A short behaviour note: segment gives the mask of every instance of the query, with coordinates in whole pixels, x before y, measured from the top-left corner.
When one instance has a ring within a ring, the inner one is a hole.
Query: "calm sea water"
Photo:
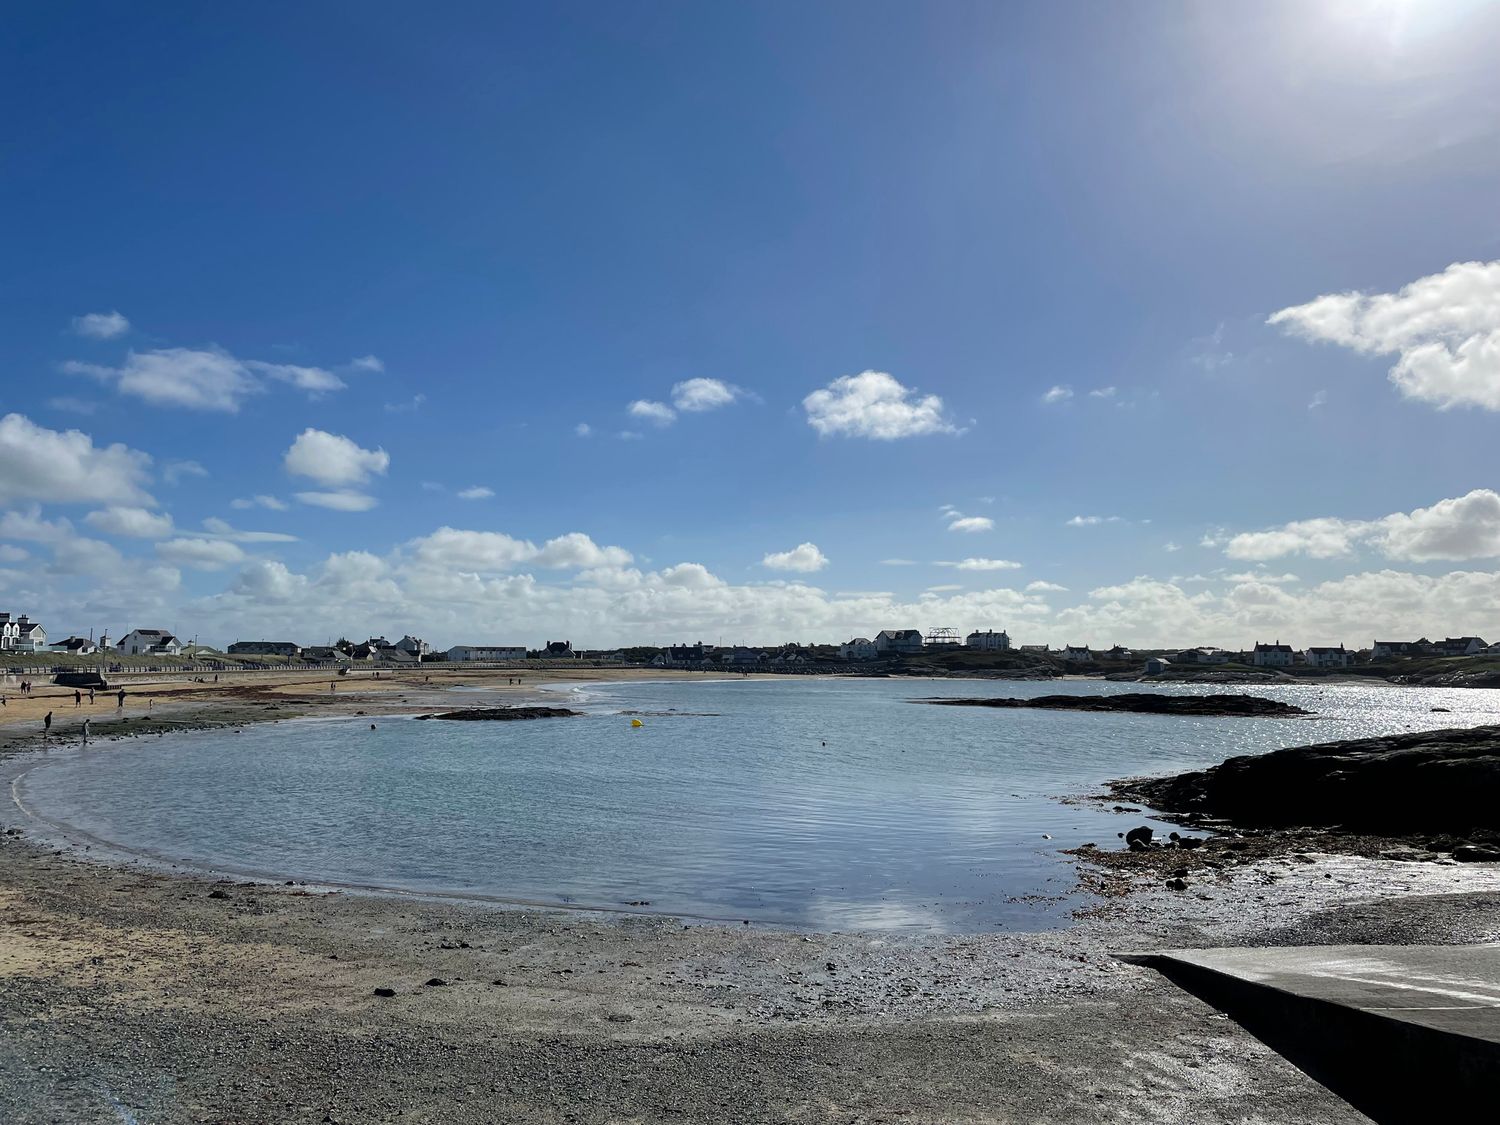
[[[585,718],[512,723],[437,723],[397,719],[304,721],[53,751],[20,779],[17,791],[29,808],[57,822],[137,852],[221,871],[583,906],[648,903],[651,911],[837,929],[1040,929],[1060,924],[1079,903],[1072,861],[1059,850],[1087,841],[1118,847],[1117,832],[1150,820],[1058,801],[1061,796],[1094,792],[1109,777],[1183,770],[1277,747],[1412,729],[1500,722],[1500,691],[1344,686],[1254,687],[1254,693],[1287,700],[1320,713],[1312,720],[1214,719],[929,707],[908,702],[921,695],[1105,694],[1134,684],[751,679],[582,686],[560,690],[558,701],[588,712]],[[632,730],[626,709],[648,712]],[[1183,695],[1214,690],[1183,685]]]

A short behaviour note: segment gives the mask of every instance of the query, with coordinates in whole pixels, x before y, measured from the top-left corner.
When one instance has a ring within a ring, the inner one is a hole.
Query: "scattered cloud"
[[[1319,390],[1312,396],[1307,405],[1308,410],[1314,410],[1326,405],[1328,398],[1326,390]]]
[[[130,328],[130,321],[116,310],[106,313],[91,313],[75,317],[72,322],[73,331],[78,335],[95,339],[112,339],[125,334]]]
[[[1500,556],[1500,495],[1489,489],[1476,489],[1461,497],[1444,499],[1428,507],[1367,521],[1347,520],[1331,517],[1295,521],[1263,531],[1211,536],[1206,545],[1221,546],[1228,557],[1245,560],[1266,560],[1293,555],[1324,559],[1347,556],[1360,544],[1368,544],[1389,559],[1408,562],[1457,561]]]
[[[1443,272],[1420,278],[1396,292],[1370,295],[1359,292],[1323,295],[1303,305],[1281,309],[1267,321],[1305,340],[1337,344],[1362,354],[1396,356],[1388,376],[1403,396],[1444,409],[1470,405],[1500,412],[1500,261],[1451,263]]]
[[[967,571],[994,571],[1020,569],[1023,564],[1009,560],[972,557],[956,561],[939,561],[933,565]]]
[[[1118,391],[1115,386],[1106,386],[1088,391],[1090,398],[1105,399],[1111,399],[1117,396]]]
[[[574,431],[576,435],[581,438],[587,438],[593,435],[592,427],[587,422],[580,422],[575,426]]]
[[[280,532],[241,530],[234,527],[227,522],[216,517],[203,519],[202,525],[208,537],[219,538],[242,543],[298,542],[298,536]]]
[[[238,498],[230,501],[230,507],[239,510],[246,510],[256,508],[260,508],[277,511],[288,511],[289,505],[272,495],[258,494],[249,498]]]
[[[309,478],[327,486],[361,485],[367,482],[371,475],[383,475],[389,466],[390,456],[382,449],[366,450],[347,437],[309,428],[298,435],[284,456],[284,467],[288,473]]]
[[[985,532],[994,529],[994,520],[988,517],[966,517],[958,516],[950,521],[947,529],[952,532],[971,533]]]
[[[938,594],[954,592],[963,590],[966,587],[956,584],[941,584],[927,587],[925,592],[928,594]]]
[[[83,521],[96,530],[111,535],[136,538],[159,539],[172,534],[174,529],[172,516],[164,513],[155,513],[141,507],[113,506],[88,513]]]
[[[616,436],[618,440],[629,441],[641,440],[643,436],[640,432],[627,430],[623,430],[618,432]]]
[[[47,404],[51,409],[88,416],[92,415],[98,412],[100,404],[97,400],[81,398],[74,396],[57,396],[47,400]]]
[[[479,500],[492,498],[495,494],[493,489],[483,486],[476,485],[464,489],[457,492],[458,498],[466,500]]]
[[[180,460],[166,462],[162,468],[162,477],[167,485],[176,485],[185,477],[208,477],[208,471],[198,462],[191,460]]]
[[[373,355],[366,355],[352,359],[348,365],[353,370],[367,372],[382,372],[386,369],[384,363],[377,357]],[[425,396],[417,395],[418,400]]]
[[[1181,550],[1181,546],[1175,542],[1169,541],[1163,545],[1163,550],[1169,553],[1173,553]]]
[[[714,378],[694,378],[675,384],[671,389],[672,404],[679,412],[706,412],[732,404],[745,393],[741,388]]]
[[[532,564],[551,569],[589,570],[629,566],[634,557],[623,548],[598,545],[586,534],[574,532],[549,540],[540,547],[531,542],[498,532],[464,530],[445,526],[427,536],[410,541],[406,546],[414,565],[431,570],[449,569],[481,575],[505,573],[523,565]]]
[[[1026,592],[1035,594],[1044,593],[1055,593],[1066,592],[1068,588],[1064,586],[1043,580],[1038,580],[1029,583],[1025,588]]]
[[[817,546],[810,542],[804,542],[788,551],[768,553],[762,558],[762,565],[768,569],[806,573],[816,572],[825,568],[830,561]]]
[[[1051,405],[1067,401],[1075,397],[1072,388],[1064,385],[1054,385],[1041,396],[1041,402],[1045,405]]]
[[[888,558],[880,560],[880,565],[891,566],[914,566],[919,564],[916,560],[901,558]]]
[[[390,402],[385,403],[383,408],[386,413],[397,414],[417,412],[425,403],[428,397],[424,394],[418,393],[408,400],[394,403]]]
[[[1077,515],[1067,520],[1064,526],[1077,527],[1084,527],[1123,522],[1121,516]]]
[[[1188,359],[1195,366],[1211,375],[1234,362],[1234,353],[1224,346],[1225,324],[1221,321],[1212,333],[1195,339],[1191,342]]]
[[[838,377],[825,388],[813,392],[802,400],[808,423],[822,436],[842,435],[880,440],[892,440],[936,433],[956,434],[962,431],[945,417],[943,400],[935,395],[918,396],[888,373],[868,370],[858,375]]]
[[[651,400],[635,400],[628,405],[627,412],[633,417],[648,421],[658,426],[666,426],[672,424],[676,419],[676,411],[665,403]]]
[[[24,561],[30,557],[30,553],[24,549],[10,544],[0,543],[0,562],[7,563],[14,563]]]
[[[152,458],[122,444],[95,446],[90,435],[77,430],[57,431],[39,425],[17,412],[0,418],[0,503],[23,501],[141,505],[151,506],[156,503],[144,488]]]
[[[243,550],[232,542],[218,539],[190,538],[180,538],[157,544],[156,553],[161,560],[172,565],[207,571],[220,570],[244,561],[246,556]]]
[[[307,505],[348,512],[364,512],[378,506],[378,500],[371,495],[352,489],[340,489],[331,491],[311,491],[294,493],[295,497],[299,502]]]

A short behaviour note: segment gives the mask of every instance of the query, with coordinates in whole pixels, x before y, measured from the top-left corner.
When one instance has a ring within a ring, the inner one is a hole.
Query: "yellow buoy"
[[[643,726],[642,720],[637,719],[632,719],[631,724],[632,728],[639,728]]]

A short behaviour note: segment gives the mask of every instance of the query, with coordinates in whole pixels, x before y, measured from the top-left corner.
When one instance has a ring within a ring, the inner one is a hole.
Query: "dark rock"
[[[1184,891],[1188,889],[1188,883],[1181,878],[1171,878],[1166,883],[1167,888],[1176,891]]]
[[[1466,845],[1455,849],[1453,853],[1453,858],[1461,862],[1500,862],[1500,849],[1485,845]]]
[[[1176,842],[1177,847],[1184,849],[1195,849],[1202,846],[1203,842],[1203,838],[1193,837],[1179,837]]]
[[[1124,837],[1127,846],[1133,851],[1142,851],[1148,849],[1151,845],[1154,833],[1152,828],[1148,826],[1140,826],[1128,831]]]
[[[439,986],[447,986],[449,982],[439,977],[435,977],[424,982],[426,986],[434,987]]]
[[[1360,831],[1397,834],[1415,832],[1472,834],[1477,829],[1500,829],[1500,725],[1412,733],[1291,748],[1258,755],[1232,758],[1211,769],[1152,779],[1134,779],[1110,784],[1114,796],[1137,800],[1167,813],[1199,812],[1223,817],[1236,824],[1275,827],[1304,826],[1340,826]]]
[[[1312,714],[1304,709],[1279,701],[1241,694],[1209,695],[1175,695],[1160,693],[1123,693],[1111,695],[1050,695],[1028,699],[1006,698],[927,698],[913,701],[931,705],[1047,709],[1092,712],[1122,712],[1175,715],[1212,716],[1296,716]]]
[[[376,987],[373,991],[374,995],[378,997],[393,997],[397,994],[393,988],[385,987]]]
[[[561,717],[575,717],[582,714],[570,709],[538,706],[526,707],[516,706],[496,708],[474,708],[417,716],[421,720],[435,719],[457,721],[511,721]]]
[[[628,1023],[634,1021],[634,1017],[628,1014],[618,1013],[610,1013],[605,1017],[607,1021],[615,1023]]]
[[[227,899],[230,897],[227,892],[221,889],[215,889],[209,893],[208,897],[211,899]]]

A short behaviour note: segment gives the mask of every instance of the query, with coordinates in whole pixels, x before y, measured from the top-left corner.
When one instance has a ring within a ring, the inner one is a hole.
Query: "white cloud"
[[[278,511],[288,510],[289,505],[275,496],[263,494],[258,494],[249,498],[237,498],[230,501],[230,507],[239,510],[246,510],[254,508],[261,508]]]
[[[914,566],[919,564],[916,560],[901,558],[888,558],[879,561],[881,565],[892,566]]]
[[[108,313],[91,313],[73,318],[72,324],[74,332],[78,335],[96,339],[111,339],[122,335],[130,330],[130,321],[116,310]]]
[[[171,348],[128,354],[123,366],[116,368],[70,361],[61,365],[64,373],[85,375],[105,381],[113,381],[121,393],[138,397],[153,404],[211,411],[237,412],[246,397],[261,390],[262,385],[242,362],[223,351]]]
[[[574,431],[576,435],[581,438],[586,438],[591,436],[593,432],[592,428],[587,422],[580,422],[575,426]]]
[[[1065,521],[1065,526],[1078,527],[1095,526],[1110,523],[1122,522],[1122,518],[1118,516],[1078,515]]]
[[[156,503],[143,487],[152,458],[120,444],[96,448],[90,436],[78,430],[56,431],[38,425],[22,414],[13,413],[0,418],[0,503],[34,500],[57,503],[117,503],[131,505],[150,505]]]
[[[371,475],[385,474],[391,459],[383,449],[367,450],[347,437],[308,427],[299,435],[284,455],[284,466],[289,473],[310,478],[326,486],[363,485]]]
[[[1054,385],[1041,396],[1041,402],[1046,405],[1050,405],[1070,400],[1075,396],[1072,388],[1064,385]]]
[[[209,571],[218,570],[244,561],[245,555],[241,548],[229,541],[218,539],[190,538],[179,538],[157,544],[156,549],[158,555],[163,561],[174,565]]]
[[[705,412],[731,404],[744,393],[737,387],[714,378],[694,378],[675,384],[671,389],[672,402],[677,410],[685,412]]]
[[[572,532],[547,541],[532,557],[539,566],[557,569],[581,569],[622,567],[634,561],[631,553],[617,546],[599,546],[588,536],[580,532]]]
[[[415,412],[421,408],[427,400],[426,394],[417,393],[408,401],[397,403],[386,402],[383,407],[385,412],[395,414]]]
[[[633,561],[633,556],[623,548],[599,545],[583,533],[573,532],[549,540],[540,548],[531,542],[498,532],[457,529],[445,526],[430,534],[410,542],[407,547],[415,564],[426,569],[472,572],[482,575],[507,572],[523,565],[532,564],[552,569],[622,568]]]
[[[1276,574],[1260,570],[1250,572],[1232,573],[1218,575],[1223,581],[1233,583],[1263,583],[1269,585],[1281,585],[1299,582],[1300,578],[1296,575],[1288,573]]]
[[[1180,544],[1170,541],[1163,544],[1163,550],[1169,553],[1173,553],[1181,550]]]
[[[667,426],[676,420],[676,413],[673,408],[664,403],[650,400],[635,400],[628,405],[627,410],[631,416],[645,420],[659,426]]]
[[[202,521],[205,532],[209,537],[226,539],[231,541],[248,543],[255,542],[296,542],[299,538],[290,534],[278,532],[241,530],[234,527],[224,520],[211,516]]]
[[[1116,397],[1118,392],[1116,386],[1106,386],[1088,391],[1089,397],[1103,399],[1110,399]]]
[[[983,532],[992,530],[994,526],[994,520],[988,517],[964,517],[956,516],[949,523],[947,529],[952,532],[971,533]]]
[[[365,372],[382,372],[386,369],[384,363],[377,357],[373,355],[365,355],[351,360],[348,366],[352,369]]]
[[[171,515],[154,513],[141,507],[112,506],[106,509],[90,512],[84,518],[84,522],[96,530],[111,535],[153,539],[162,538],[173,533],[173,521]]]
[[[30,553],[22,548],[9,544],[0,543],[0,562],[11,563],[23,561],[30,557]]]
[[[1276,311],[1267,321],[1307,340],[1335,343],[1361,353],[1397,356],[1388,376],[1404,396],[1436,405],[1440,410],[1469,405],[1500,411],[1500,261],[1454,263],[1441,273],[1419,278],[1397,292],[1369,295],[1358,292],[1323,295],[1308,303]]]
[[[162,468],[162,476],[165,482],[170,485],[176,485],[185,477],[208,477],[208,471],[200,464],[193,460],[178,460],[165,463]]]
[[[479,500],[491,498],[496,494],[493,489],[483,486],[475,485],[456,492],[459,499],[470,500]]]
[[[957,561],[940,561],[935,564],[940,567],[952,568],[965,571],[994,571],[1020,569],[1023,564],[1009,560],[973,557]]]
[[[125,563],[123,556],[111,545],[102,541],[79,537],[72,537],[58,542],[52,546],[53,560],[48,569],[53,574],[68,576],[87,576],[95,578],[113,575],[121,571]]]
[[[1296,554],[1325,559],[1349,555],[1359,543],[1368,543],[1389,559],[1416,562],[1446,560],[1459,561],[1500,556],[1500,495],[1489,489],[1476,489],[1461,497],[1446,499],[1408,513],[1395,513],[1370,521],[1345,520],[1333,517],[1296,521],[1275,528],[1211,540],[1213,545],[1222,545],[1229,558],[1265,560]]]
[[[943,401],[937,395],[918,396],[888,373],[868,370],[858,375],[838,377],[825,388],[812,392],[802,401],[809,423],[821,436],[840,435],[862,437],[878,440],[891,440],[936,433],[960,433],[959,429],[945,417]]]
[[[962,585],[950,584],[941,584],[932,586],[926,588],[925,593],[930,594],[936,594],[949,593],[966,589]]]
[[[375,497],[352,489],[340,489],[329,491],[310,491],[294,493],[295,498],[302,504],[347,512],[363,512],[375,508],[379,502]]]
[[[1037,580],[1030,583],[1025,587],[1025,591],[1029,593],[1053,593],[1066,592],[1068,587],[1042,580]]]
[[[787,551],[767,553],[762,560],[762,566],[774,570],[809,573],[824,569],[830,561],[817,546],[810,542],[804,542]]]
[[[58,396],[47,399],[47,404],[51,409],[88,416],[92,415],[98,412],[100,404],[97,400],[80,398],[75,396]]]
[[[616,435],[619,440],[629,441],[640,440],[644,437],[640,432],[625,430],[620,432]]]
[[[1307,405],[1308,410],[1314,410],[1326,405],[1328,399],[1327,392],[1323,390],[1319,390],[1312,396]]]
[[[291,385],[315,396],[346,388],[347,384],[332,372],[321,368],[282,364],[275,364],[258,361],[245,361],[244,366],[254,372]]]
[[[74,533],[72,524],[64,517],[53,521],[42,519],[40,505],[33,505],[25,511],[10,511],[0,512],[0,539],[17,539],[42,543],[57,543],[72,537]]]

